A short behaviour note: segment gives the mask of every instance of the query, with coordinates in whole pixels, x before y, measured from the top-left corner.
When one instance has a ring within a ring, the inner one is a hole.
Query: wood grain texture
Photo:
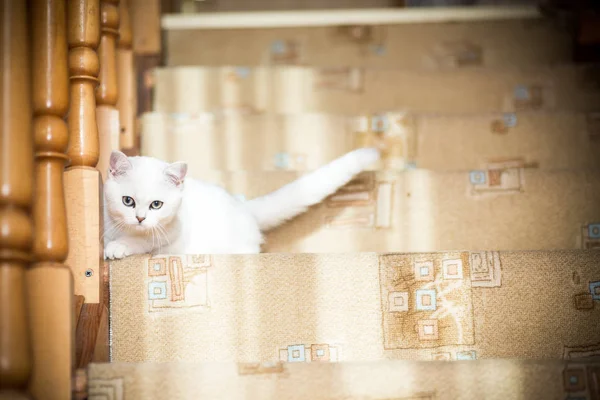
[[[100,19],[101,33],[98,54],[100,61],[99,84],[96,93],[98,128],[100,155],[97,167],[104,179],[111,151],[119,149],[119,117],[117,109],[118,95],[117,60],[116,48],[119,35],[120,17],[118,0],[100,0]]]
[[[154,75],[154,70],[161,65],[161,58],[160,54],[139,55],[135,54],[136,73],[137,109],[137,117],[147,112],[151,112],[153,108],[153,96],[155,84]]]
[[[100,60],[99,85],[96,91],[96,100],[98,105],[109,105],[116,106],[118,98],[117,73],[116,70],[116,46],[119,35],[119,0],[100,0],[100,43],[98,47],[98,55]]]
[[[121,150],[129,149],[133,150],[136,146],[135,120],[137,101],[135,87],[135,69],[132,42],[131,15],[130,14],[130,0],[120,0],[120,15],[119,38],[117,45],[117,58],[118,98],[117,107],[119,111],[120,125],[120,139],[119,146]]]
[[[161,53],[161,4],[160,0],[130,0],[130,7],[132,34],[132,40],[133,50],[136,55],[152,55]]]
[[[113,105],[99,105],[96,110],[98,121],[99,142],[101,151],[97,166],[104,182],[105,180],[108,169],[111,151],[119,149],[119,133],[120,129],[119,124],[119,112]]]
[[[77,166],[96,167],[99,155],[99,147],[95,108],[95,89],[98,85],[99,59],[96,51],[100,38],[99,0],[81,0],[77,1],[69,1],[67,13],[68,23],[69,66],[70,88],[70,109],[68,119],[69,135],[70,139],[68,153],[70,160],[70,166]]]
[[[33,186],[33,146],[31,132],[30,66],[26,3],[9,0],[1,0],[0,5],[0,78],[0,188],[0,282],[0,398],[26,398],[25,393],[32,367],[32,363],[26,304],[26,270],[31,260],[31,251],[33,240],[33,228],[31,214]]]
[[[84,296],[79,295],[75,295],[74,298],[74,316],[76,324],[78,320],[81,313],[81,310],[85,301],[85,300]]]
[[[101,237],[102,222],[101,213],[101,184],[99,172],[94,169],[77,167],[79,168],[69,168],[65,173],[65,191],[67,200],[68,226],[70,237],[70,251],[67,263],[71,266],[74,277],[74,286],[75,294],[83,296],[86,303],[97,303],[101,300],[100,279],[100,268],[102,264],[103,252]]]
[[[91,304],[90,302],[83,305],[79,319],[76,328],[76,368],[85,368],[92,361],[96,347],[96,342],[101,325],[103,304],[99,303]]]
[[[70,248],[67,264],[71,266],[73,272],[75,294],[83,296],[86,302],[97,303],[100,296],[98,274],[101,254],[100,211],[101,185],[99,172],[95,168],[99,159],[100,152],[96,113],[95,89],[98,85],[99,59],[96,50],[100,40],[100,9],[99,0],[69,1],[68,15],[69,65],[71,92],[71,108],[69,114],[69,130],[70,142],[69,155],[72,163],[65,173],[65,192],[67,201],[68,225]],[[87,269],[92,271],[92,276],[86,277]]]
[[[85,367],[91,358],[85,355],[94,351],[98,325],[88,321],[96,319],[101,315],[94,315],[95,310],[101,311],[98,307],[102,294],[100,286],[100,268],[102,264],[103,252],[101,231],[102,227],[102,185],[101,176],[97,168],[101,153],[98,125],[96,100],[99,93],[102,101],[106,99],[106,83],[101,87],[99,83],[102,79],[107,80],[106,73],[112,71],[109,65],[103,65],[103,74],[101,77],[101,61],[98,54],[101,41],[101,18],[115,21],[115,16],[109,12],[114,9],[114,2],[109,2],[109,11],[101,10],[100,0],[74,0],[69,2],[68,18],[69,28],[69,65],[71,89],[71,108],[69,116],[69,132],[71,140],[69,155],[72,161],[65,173],[65,189],[67,202],[68,228],[70,239],[70,250],[67,262],[71,267],[74,275],[74,292],[78,296],[76,332],[75,339],[75,365]],[[114,36],[118,33],[113,30],[108,34]],[[104,27],[103,36],[110,28]],[[106,52],[106,46],[101,50]]]
[[[109,346],[109,315],[108,308],[103,304],[101,309],[100,324],[99,322],[98,334],[96,338],[94,352],[92,358],[92,362],[97,363],[104,363],[109,362],[109,355],[110,351]]]
[[[75,342],[73,281],[70,269],[66,268],[61,264],[48,262],[37,263],[27,273],[28,300],[30,311],[29,317],[32,333],[32,347],[34,358],[34,367],[29,389],[35,399],[46,400],[59,400],[68,399],[71,393],[71,379],[73,371]]]
[[[30,325],[32,340],[33,367],[28,389],[36,399],[64,399],[70,396],[74,350],[73,281],[70,269],[64,264],[68,251],[67,223],[63,182],[63,171],[67,160],[68,128],[64,119],[69,109],[68,72],[68,55],[65,0],[31,0],[32,42],[33,133],[35,150],[35,199],[33,209],[35,231],[33,251],[37,261],[26,274]]]
[[[134,124],[137,104],[135,86],[135,70],[132,43],[131,21],[129,9],[129,0],[120,0],[120,22],[118,46],[117,50],[118,84],[118,98],[117,107],[119,111],[120,121],[120,149],[132,149],[136,146],[135,129]]]

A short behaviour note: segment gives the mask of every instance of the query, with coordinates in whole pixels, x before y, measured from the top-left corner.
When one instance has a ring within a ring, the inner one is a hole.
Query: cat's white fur
[[[353,151],[308,174],[270,194],[247,201],[242,201],[217,186],[186,177],[187,164],[179,162],[171,164],[149,157],[128,157],[120,152],[112,152],[110,159],[108,177],[104,186],[105,258],[118,259],[135,254],[153,253],[210,254],[248,254],[259,253],[263,239],[263,233],[304,212],[307,208],[320,202],[346,184],[357,174],[379,159],[379,150],[372,148],[366,148]],[[130,196],[135,202],[135,207],[124,205],[123,196]],[[153,201],[161,201],[163,206],[155,210],[150,208]]]

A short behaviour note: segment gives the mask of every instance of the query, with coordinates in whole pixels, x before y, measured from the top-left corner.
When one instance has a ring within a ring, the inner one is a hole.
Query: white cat
[[[275,227],[307,210],[311,206],[321,202],[351,180],[354,176],[379,159],[379,150],[372,148],[365,148],[353,151],[308,174],[270,194],[247,201],[242,201],[226,192],[223,188],[186,177],[187,164],[180,162],[170,164],[150,157],[128,157],[117,150],[111,154],[108,176],[104,186],[105,259],[118,259],[134,254],[157,253],[204,254],[248,254],[259,253],[263,239],[262,232]]]

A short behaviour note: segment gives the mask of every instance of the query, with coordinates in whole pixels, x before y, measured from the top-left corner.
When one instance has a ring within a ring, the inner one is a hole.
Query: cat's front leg
[[[150,250],[145,242],[138,239],[124,238],[120,238],[117,240],[109,242],[105,247],[104,252],[104,259],[121,259],[128,256],[136,254],[144,254]]]

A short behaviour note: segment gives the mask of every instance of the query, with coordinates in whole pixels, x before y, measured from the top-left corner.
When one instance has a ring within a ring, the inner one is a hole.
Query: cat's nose
[[[142,217],[136,216],[136,219],[140,222],[138,223],[142,223],[145,219],[145,217]]]

